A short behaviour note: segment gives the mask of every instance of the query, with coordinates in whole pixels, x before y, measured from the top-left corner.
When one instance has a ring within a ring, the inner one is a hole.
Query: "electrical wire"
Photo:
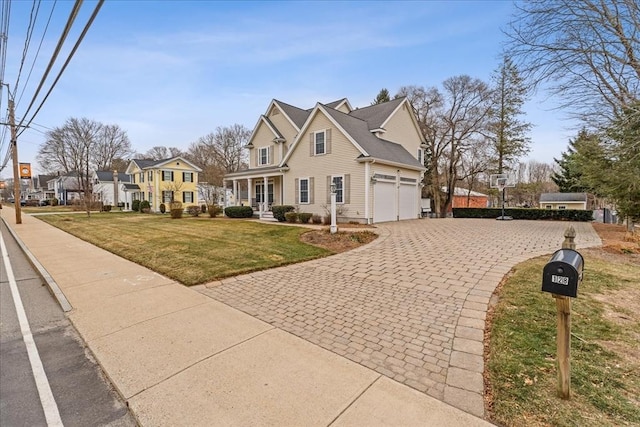
[[[0,109],[2,105],[2,94],[3,96],[2,86],[4,83],[4,78],[6,66],[6,58],[8,38],[8,32],[10,20],[11,0],[3,0],[0,25]]]
[[[54,0],[52,4],[51,12],[50,13],[46,24],[39,44],[32,63],[24,86],[15,104],[15,108],[17,109],[24,94],[30,80],[35,65],[41,49],[46,35],[54,12],[58,0]]]
[[[18,73],[14,87],[14,91],[18,92],[20,79],[29,48],[31,40],[37,19],[40,6],[40,0],[33,0],[33,4],[31,9],[28,27],[27,26],[27,31],[24,44],[23,52]]]
[[[21,135],[24,131],[31,123],[43,106],[48,97],[51,93],[77,50],[100,10],[105,0],[99,0],[93,12],[79,37],[77,41],[59,72],[51,87],[37,109],[33,114],[28,122],[17,135]],[[21,125],[24,121],[24,117],[20,123]]]
[[[67,37],[76,18],[82,4],[83,0],[76,0],[62,34],[61,35],[51,58],[43,76],[42,77],[37,89],[27,109],[24,114],[25,118],[34,104],[52,68]],[[18,127],[22,126],[24,118],[18,125]]]

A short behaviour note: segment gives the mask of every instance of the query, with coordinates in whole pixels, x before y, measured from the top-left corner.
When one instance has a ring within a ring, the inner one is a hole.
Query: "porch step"
[[[262,217],[260,218],[262,221],[266,221],[277,222],[277,219],[274,218],[273,213],[274,212],[268,211],[262,213]]]

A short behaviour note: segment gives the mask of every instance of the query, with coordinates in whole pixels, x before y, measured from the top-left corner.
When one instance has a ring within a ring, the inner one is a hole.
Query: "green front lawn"
[[[176,280],[186,285],[195,285],[235,275],[279,266],[330,255],[330,251],[300,242],[300,235],[308,230],[302,228],[272,225],[249,221],[207,217],[172,219],[167,215],[157,215],[112,212],[108,213],[94,213],[89,217],[77,214],[40,216],[40,219],[93,244]]]

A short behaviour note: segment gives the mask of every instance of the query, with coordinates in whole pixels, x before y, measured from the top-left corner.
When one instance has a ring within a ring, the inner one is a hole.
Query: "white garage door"
[[[407,184],[401,183],[400,187],[399,202],[399,220],[409,219],[413,219],[418,217],[417,210],[417,203],[418,199],[417,192],[417,186],[414,184]]]
[[[390,221],[394,221],[397,219],[396,214],[396,184],[392,182],[377,181],[374,186],[374,210],[373,221],[374,223]]]

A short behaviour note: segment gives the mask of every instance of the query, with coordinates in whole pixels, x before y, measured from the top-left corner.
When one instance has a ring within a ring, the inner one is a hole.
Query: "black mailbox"
[[[565,296],[573,297],[577,297],[577,290],[579,282],[582,280],[584,264],[583,257],[577,251],[570,249],[560,249],[554,253],[549,261],[545,266],[543,270],[542,291]]]

